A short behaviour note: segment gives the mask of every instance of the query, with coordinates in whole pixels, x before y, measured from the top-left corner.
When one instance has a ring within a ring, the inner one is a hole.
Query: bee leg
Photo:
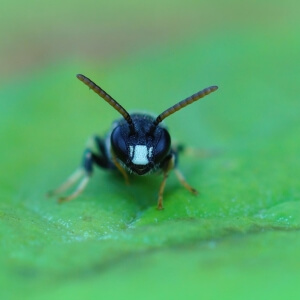
[[[128,185],[130,184],[128,175],[126,171],[120,164],[117,160],[113,152],[112,154],[112,161],[114,165],[122,175],[124,179],[126,184]]]
[[[198,194],[198,191],[189,185],[185,179],[183,175],[179,169],[175,168],[174,171],[180,183],[189,191],[193,194],[196,195]]]
[[[92,175],[93,171],[93,166],[95,162],[94,159],[95,154],[92,153],[90,149],[87,149],[84,153],[82,166],[80,170],[82,171],[83,177],[79,182],[74,192],[69,195],[64,197],[60,197],[58,200],[59,203],[71,201],[77,197],[83,192],[87,185]]]
[[[48,193],[47,196],[56,196],[64,192],[68,189],[72,187],[79,180],[80,180],[74,192],[68,196],[64,197],[60,197],[58,200],[59,203],[69,201],[75,198],[81,194],[87,185],[93,172],[93,167],[95,164],[105,169],[110,169],[115,167],[110,163],[106,150],[105,152],[105,145],[103,140],[96,136],[88,140],[87,147],[84,153],[81,167],[74,172],[60,187]]]
[[[160,186],[159,193],[157,208],[159,210],[160,210],[164,209],[163,204],[163,193],[165,188],[167,177],[168,179],[168,173],[166,172],[164,172],[163,177],[164,175],[163,180]]]
[[[158,210],[162,210],[164,208],[163,205],[163,195],[166,183],[169,173],[169,171],[173,169],[175,164],[175,154],[173,153],[171,153],[165,160],[163,163],[162,167],[163,171],[163,180],[161,183],[159,191],[158,201],[157,208]]]
[[[178,154],[183,153],[186,155],[203,159],[210,158],[220,154],[220,151],[217,149],[213,149],[209,150],[196,148],[192,147],[188,147],[183,144],[177,144],[173,145],[173,150],[178,153]]]
[[[175,162],[174,171],[177,178],[183,187],[184,187],[193,194],[196,195],[198,194],[197,190],[190,186],[185,179],[185,178],[182,173],[177,167],[178,163],[178,157],[181,152],[186,151],[187,148],[183,145],[181,144],[177,144],[175,147],[173,146],[172,152],[175,158]]]
[[[84,175],[84,171],[82,168],[78,168],[75,172],[71,174],[67,180],[60,186],[56,189],[52,190],[47,193],[47,197],[57,196],[58,195],[64,192],[72,186]]]

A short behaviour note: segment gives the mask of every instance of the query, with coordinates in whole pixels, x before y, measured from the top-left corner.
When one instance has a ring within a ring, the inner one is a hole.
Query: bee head
[[[111,143],[112,149],[117,158],[132,172],[142,176],[156,169],[168,154],[169,154],[171,146],[171,138],[168,132],[164,127],[158,126],[153,131],[153,123],[155,119],[148,115],[142,114],[131,114],[134,128],[133,132],[129,125],[122,120],[117,125],[112,132],[111,137]]]

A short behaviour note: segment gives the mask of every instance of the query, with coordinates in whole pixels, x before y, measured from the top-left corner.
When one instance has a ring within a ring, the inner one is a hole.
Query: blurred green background
[[[0,35],[0,87],[1,179],[0,224],[1,251],[0,264],[0,299],[80,299],[85,298],[142,299],[278,299],[299,297],[300,263],[300,169],[299,110],[300,36],[299,1],[284,1],[174,1],[162,0],[149,2],[135,1],[57,1],[45,2],[35,1],[1,2]],[[190,183],[201,192],[197,198],[183,189],[172,174],[167,182],[164,211],[156,211],[156,199],[161,177],[132,178],[130,186],[125,186],[122,178],[114,173],[97,170],[92,181],[82,196],[68,204],[58,205],[54,199],[45,199],[45,193],[62,182],[79,164],[86,139],[93,133],[104,134],[119,114],[76,79],[77,72],[91,78],[129,110],[139,109],[158,113],[195,92],[210,85],[219,85],[219,90],[204,100],[184,109],[166,120],[172,139],[211,154],[206,156],[182,155],[179,166]]]

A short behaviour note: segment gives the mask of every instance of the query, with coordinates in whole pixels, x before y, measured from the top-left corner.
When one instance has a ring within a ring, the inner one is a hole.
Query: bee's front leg
[[[78,180],[79,182],[74,192],[67,196],[62,196],[57,199],[59,203],[70,201],[77,197],[83,192],[87,185],[93,173],[94,164],[107,169],[108,169],[113,167],[106,153],[103,140],[96,136],[90,139],[84,152],[82,161],[81,165],[61,186],[56,189],[49,192],[46,196],[57,196],[63,193],[74,185],[75,185]]]
[[[172,170],[174,168],[175,164],[176,154],[172,152],[166,157],[161,166],[161,167],[163,171],[163,180],[161,183],[159,191],[158,201],[157,208],[158,210],[162,210],[164,208],[163,205],[163,195],[166,183],[170,170]]]
[[[161,165],[161,169],[163,170],[163,181],[162,181],[160,186],[158,200],[157,209],[162,210],[163,208],[163,195],[166,183],[170,170],[174,169],[175,174],[181,184],[189,191],[193,194],[196,195],[198,194],[197,190],[188,184],[180,170],[177,167],[178,153],[177,151],[173,149],[171,153],[167,156]]]

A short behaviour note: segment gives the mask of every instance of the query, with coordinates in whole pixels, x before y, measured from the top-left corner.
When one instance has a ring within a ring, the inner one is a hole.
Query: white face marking
[[[134,148],[134,155],[132,161],[132,163],[139,165],[145,165],[149,163],[149,161],[147,157],[148,153],[148,150],[146,146],[144,145],[136,145]]]
[[[133,157],[133,146],[129,146],[130,152],[130,157]]]
[[[152,154],[153,148],[154,147],[150,147],[149,150],[148,156],[151,157],[152,157],[153,153]]]

